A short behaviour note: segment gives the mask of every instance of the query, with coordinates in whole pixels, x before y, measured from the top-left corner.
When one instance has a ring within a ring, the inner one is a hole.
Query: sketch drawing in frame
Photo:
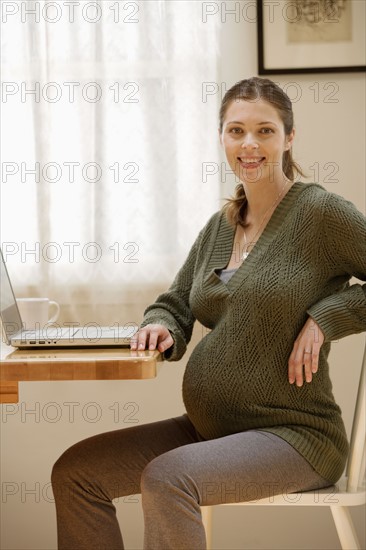
[[[366,16],[366,0],[280,0],[275,2],[271,0],[258,0],[257,4],[258,42],[258,74],[277,74],[335,72],[353,72],[366,71],[366,47],[364,23]]]

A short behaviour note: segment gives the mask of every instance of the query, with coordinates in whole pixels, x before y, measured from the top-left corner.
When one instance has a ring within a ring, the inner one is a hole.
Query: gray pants
[[[114,498],[141,493],[145,524],[144,548],[154,550],[200,550],[206,548],[205,533],[201,518],[200,506],[255,500],[269,495],[282,494],[319,488],[331,485],[315,472],[305,459],[285,441],[273,434],[253,430],[206,441],[201,438],[186,415],[176,418],[105,433],[89,438],[74,445],[61,456],[53,468],[52,480],[57,512],[59,550],[119,550],[124,548],[113,502]]]

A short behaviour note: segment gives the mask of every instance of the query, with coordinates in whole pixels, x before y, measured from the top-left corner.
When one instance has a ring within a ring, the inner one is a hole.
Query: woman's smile
[[[247,170],[256,169],[258,169],[265,160],[265,157],[237,157],[237,159],[240,165]]]

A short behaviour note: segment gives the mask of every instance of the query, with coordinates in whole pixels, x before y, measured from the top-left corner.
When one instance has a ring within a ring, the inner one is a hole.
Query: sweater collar
[[[211,250],[211,255],[207,264],[208,275],[205,281],[211,285],[216,284],[218,292],[228,294],[235,289],[250,273],[260,257],[264,254],[271,242],[275,237],[283,223],[286,217],[291,210],[301,193],[311,186],[319,184],[309,184],[301,182],[295,182],[288,191],[276,207],[264,229],[246,260],[242,263],[226,285],[220,279],[215,271],[225,268],[229,261],[232,251],[234,242],[235,230],[229,223],[223,211],[220,217],[216,233],[213,237],[213,244]]]

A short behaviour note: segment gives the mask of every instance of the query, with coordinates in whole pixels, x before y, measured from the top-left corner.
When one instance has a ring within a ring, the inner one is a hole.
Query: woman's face
[[[250,182],[283,181],[282,162],[283,153],[291,147],[294,135],[294,130],[286,137],[283,123],[276,109],[269,103],[261,99],[255,101],[233,100],[227,109],[223,123],[223,128],[220,136],[220,140],[224,148],[229,165],[238,178],[243,182],[250,183]]]

